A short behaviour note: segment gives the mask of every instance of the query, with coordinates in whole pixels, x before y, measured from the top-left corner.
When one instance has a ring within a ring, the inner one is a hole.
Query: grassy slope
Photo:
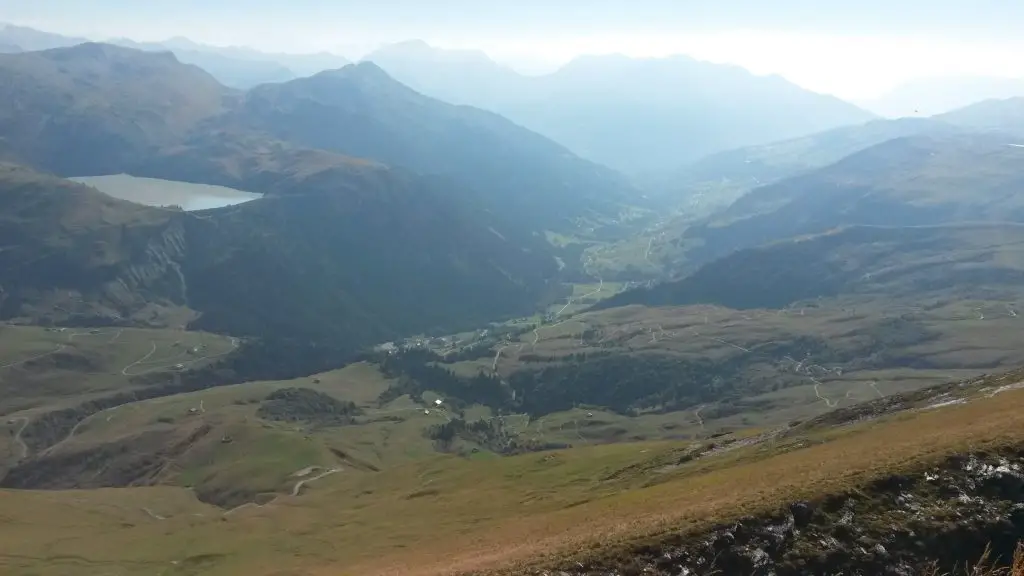
[[[696,435],[724,428],[772,426],[826,412],[829,402],[843,407],[887,394],[908,391],[953,378],[1013,367],[1024,361],[1024,342],[1019,335],[1015,298],[1008,296],[1006,300],[967,300],[956,297],[897,299],[882,302],[850,297],[811,302],[782,311],[758,309],[741,311],[713,306],[649,308],[634,306],[582,314],[522,335],[517,341],[503,349],[497,363],[498,372],[507,377],[518,370],[542,368],[547,362],[526,362],[528,355],[563,358],[580,352],[622,354],[660,353],[679,358],[742,359],[750,354],[735,346],[755,351],[768,343],[806,337],[821,339],[837,350],[858,350],[866,336],[886,330],[884,324],[900,317],[933,338],[890,345],[886,351],[894,358],[905,358],[904,364],[878,369],[856,363],[828,364],[828,368],[843,368],[843,374],[818,374],[820,398],[810,376],[794,374],[794,362],[784,358],[766,358],[754,364],[746,374],[790,381],[789,388],[746,396],[733,414],[716,415],[715,403],[685,411],[629,418],[592,409],[554,415],[531,423],[526,435],[540,435],[545,440],[577,444],[606,441],[618,433],[622,438],[660,438]],[[495,364],[493,356],[454,365],[455,372],[469,376],[481,371],[489,372]],[[580,345],[580,335],[586,329],[596,334]]]
[[[266,507],[241,510],[224,519],[218,511],[190,502],[186,492],[169,489],[135,489],[41,493],[0,493],[0,507],[6,520],[0,527],[0,560],[11,570],[35,569],[38,574],[99,573],[140,574],[161,570],[166,574],[446,574],[471,569],[494,570],[558,560],[577,555],[614,554],[619,546],[660,538],[662,534],[695,531],[740,515],[772,510],[791,501],[844,490],[894,470],[919,466],[953,452],[1024,442],[1024,391],[1010,390],[990,398],[993,391],[1022,379],[1018,373],[988,380],[968,404],[896,415],[870,425],[803,431],[801,436],[742,448],[677,466],[673,465],[688,443],[619,444],[481,462],[444,457],[375,474],[336,474],[313,483],[308,494],[295,498],[285,497]],[[167,519],[158,521],[141,508]]]
[[[742,190],[730,190],[727,199],[715,198],[729,183],[706,183],[692,195],[682,215],[663,223],[650,259],[678,274],[739,249],[753,247],[799,235],[824,232],[835,227],[862,224],[893,226],[991,221],[1020,221],[1024,213],[1018,195],[1011,193],[1021,185],[1017,167],[1022,154],[1020,149],[1006,145],[1010,137],[926,130],[915,136],[916,129],[891,134],[892,140],[872,142],[822,163],[761,179]],[[740,149],[720,167],[722,180],[728,176],[740,178],[761,160]],[[802,145],[792,149],[782,144],[777,145],[779,157],[801,161],[808,153]]]
[[[229,338],[200,332],[130,328],[105,327],[100,329],[68,328],[62,331],[48,331],[41,327],[0,325],[0,381],[6,391],[0,401],[0,414],[16,417],[31,415],[39,411],[32,408],[49,408],[75,403],[96,394],[126,389],[132,386],[131,377],[171,371],[179,364],[186,368],[198,367],[232,350],[233,346]],[[189,353],[195,347],[203,347],[198,353]]]

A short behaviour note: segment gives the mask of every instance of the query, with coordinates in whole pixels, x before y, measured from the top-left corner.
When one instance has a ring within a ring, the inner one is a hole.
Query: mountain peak
[[[378,61],[386,63],[392,63],[396,61],[459,64],[484,64],[492,66],[500,66],[481,50],[450,49],[435,47],[423,40],[414,39],[383,46],[363,58],[364,61]]]
[[[333,70],[326,70],[309,78],[312,79],[324,79],[347,80],[358,82],[391,82],[397,84],[401,84],[396,81],[383,69],[372,61],[361,61],[360,62],[349,64],[341,68]],[[301,82],[302,78],[297,81]]]
[[[46,51],[54,60],[69,61],[77,60],[112,61],[132,61],[168,64],[180,64],[176,56],[170,51],[144,51],[133,48],[98,42],[88,42],[68,47],[54,48]]]

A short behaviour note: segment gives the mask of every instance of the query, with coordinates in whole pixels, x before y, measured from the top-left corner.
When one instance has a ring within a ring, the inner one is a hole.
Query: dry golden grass
[[[783,453],[772,453],[762,444],[671,468],[687,445],[672,442],[600,446],[480,462],[444,456],[371,474],[339,473],[312,484],[302,497],[284,497],[268,507],[244,509],[228,517],[195,503],[161,507],[160,502],[188,502],[187,491],[168,489],[164,496],[132,489],[84,492],[0,493],[0,561],[46,576],[69,573],[67,558],[74,558],[80,574],[153,574],[155,568],[202,563],[197,573],[213,575],[409,575],[430,576],[474,571],[489,574],[521,574],[525,568],[575,557],[624,554],[634,544],[656,540],[670,533],[694,533],[735,517],[774,510],[794,500],[810,499],[864,484],[875,477],[928,464],[953,453],[1024,443],[1024,390],[1012,390],[963,405],[899,415],[883,421],[853,426],[814,438],[825,443]],[[1018,382],[1024,373],[990,379],[993,388]],[[167,520],[155,520],[140,510],[147,506]]]
[[[961,406],[900,416],[883,424],[860,426],[832,442],[761,460],[708,471],[699,475],[689,475],[654,486],[622,493],[579,506],[535,517],[517,517],[459,549],[453,546],[412,554],[404,559],[392,558],[372,570],[369,565],[350,573],[438,575],[474,571],[512,575],[530,566],[578,555],[586,555],[599,546],[603,554],[671,532],[695,532],[731,518],[774,510],[790,502],[853,488],[885,474],[926,465],[954,453],[1024,443],[1024,391],[1012,391]],[[339,573],[337,567],[325,570],[323,574]]]
[[[983,556],[975,565],[967,570],[968,576],[1024,576],[1024,542],[1018,545],[1013,557],[1011,566],[1007,567],[994,566],[991,561],[988,550]],[[937,568],[932,568],[921,576],[948,576],[939,572]]]

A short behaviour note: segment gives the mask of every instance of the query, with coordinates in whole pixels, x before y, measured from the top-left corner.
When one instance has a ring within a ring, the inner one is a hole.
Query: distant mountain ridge
[[[574,229],[575,219],[594,213],[605,218],[614,218],[622,207],[639,201],[639,194],[623,177],[610,170],[575,157],[568,150],[493,113],[464,106],[455,106],[422,95],[394,80],[375,64],[367,62],[282,84],[260,86],[246,94],[243,104],[225,117],[224,124],[231,129],[249,130],[308,147],[335,151],[350,156],[371,158],[426,174],[450,174],[480,193],[481,206],[497,215],[528,223],[534,231]]]
[[[301,54],[267,53],[248,48],[219,47],[202,44],[183,38],[172,38],[162,42],[139,42],[125,38],[115,38],[105,42],[125,47],[154,52],[172,51],[181,62],[201,67],[227,86],[244,89],[263,83],[288,81],[297,77],[311,75],[326,69],[340,68],[349,63],[344,57],[329,53]],[[0,48],[0,52],[33,51],[69,47],[93,41],[85,38],[65,36],[9,24],[0,24],[0,46],[18,47],[18,51]]]
[[[810,170],[826,166],[854,153],[895,138],[923,135],[945,135],[963,133],[965,129],[937,119],[904,118],[895,120],[875,120],[864,124],[837,128],[803,137],[731,150],[707,156],[683,167],[657,185],[658,189],[670,194],[681,190],[719,187],[730,188],[743,192]]]
[[[192,310],[192,326],[234,334],[282,337],[355,348],[420,332],[452,331],[532,312],[558,295],[560,268],[560,249],[548,242],[545,232],[613,222],[637,194],[617,173],[573,156],[567,149],[491,113],[432,100],[396,82],[376,66],[366,64],[242,92],[226,88],[197,66],[182,64],[171,52],[146,52],[110,45],[89,43],[67,48],[0,56],[0,102],[11,103],[0,112],[0,150],[8,160],[64,176],[120,173],[226,186],[266,194],[262,200],[196,214],[137,206],[26,168],[14,169],[0,188],[8,200],[0,203],[1,231],[12,231],[3,249],[4,318],[61,324],[166,323],[163,311]],[[62,227],[63,217],[82,214],[73,228]],[[57,213],[33,211],[41,201]]]
[[[917,79],[898,86],[889,92],[876,99],[859,102],[865,108],[887,117],[932,116],[948,112],[987,100],[1002,99],[1024,96],[1024,78],[969,76],[967,77],[941,77]]]
[[[972,134],[985,133],[1002,136],[1009,142],[1017,138],[1024,140],[1024,98],[1011,98],[1003,100],[986,100],[942,114],[926,118],[881,119],[861,124],[837,128],[803,137],[725,151],[685,164],[671,173],[645,182],[657,203],[671,203],[680,197],[687,198],[696,195],[715,204],[726,205],[749,191],[838,161],[847,156],[892,139],[913,136],[939,137],[960,135],[969,138]]]
[[[147,53],[105,44],[87,43],[72,47],[14,54],[0,54],[0,111],[0,153],[8,159],[67,176],[101,175],[121,172],[158,148],[178,141],[198,126],[200,121],[223,113],[236,95],[198,67],[182,64],[170,53]]]
[[[1024,139],[1024,96],[1010,98],[986,100],[937,116],[937,119],[972,130],[1009,134]]]
[[[198,67],[182,64],[169,52],[153,53],[91,42],[69,48],[0,56],[0,100],[15,103],[0,113],[0,151],[8,159],[67,176],[128,173],[225,185],[218,169],[191,172],[210,158],[222,158],[225,145],[241,157],[250,157],[249,151],[230,144],[233,139],[273,155],[272,142],[287,142],[298,148],[322,149],[458,181],[468,200],[518,228],[518,233],[542,233],[546,230],[574,231],[589,221],[590,227],[616,221],[622,209],[640,201],[639,194],[620,174],[578,158],[564,148],[493,113],[434,100],[409,89],[371,63],[356,65],[281,84],[265,84],[245,93],[226,88]],[[177,146],[193,149],[198,145],[218,147],[189,157],[195,164],[178,166],[177,176],[168,174],[166,159]]]
[[[763,308],[782,309],[798,302],[840,296],[880,297],[886,300],[930,293],[958,294],[965,298],[1013,292],[1024,280],[1024,266],[1018,246],[1024,241],[1024,223],[987,223],[928,226],[848,226],[822,233],[740,250],[706,265],[688,277],[649,288],[624,292],[598,304],[595,308],[604,309],[636,304],[659,306],[714,304],[739,309]]]
[[[946,224],[969,221],[1024,221],[1024,196],[1016,192],[1024,189],[1024,175],[1019,170],[1020,162],[1024,162],[1024,148],[1009,147],[1004,137],[983,135],[911,136],[889,140],[848,156],[831,165],[755,189],[707,222],[693,227],[685,233],[687,237],[703,239],[703,246],[692,251],[692,257],[704,263],[731,252],[805,234],[812,234],[847,225],[872,225],[895,226]]]
[[[866,122],[875,116],[833,97],[810,92],[778,77],[758,77],[738,67],[701,62],[685,56],[656,59],[634,59],[623,56],[584,56],[576,59],[552,74],[525,77],[488,59],[482,52],[437,50],[422,42],[406,42],[378,50],[363,58],[378,64],[397,79],[424,93],[445,100],[494,110],[561,143],[586,158],[631,174],[666,169],[714,152],[808,134],[843,125]]]

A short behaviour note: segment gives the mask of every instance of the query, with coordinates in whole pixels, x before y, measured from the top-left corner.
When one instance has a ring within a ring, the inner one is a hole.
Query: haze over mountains
[[[833,97],[809,92],[779,77],[757,77],[738,67],[701,62],[684,56],[661,59],[634,59],[621,56],[590,56],[578,58],[551,74],[527,77],[495,62],[481,52],[436,49],[419,40],[384,47],[363,58],[379,65],[395,79],[424,94],[451,103],[469,105],[496,112],[571,149],[575,154],[632,175],[668,170],[712,152],[800,136],[838,126],[868,121],[873,115]],[[281,82],[343,67],[345,59],[328,54],[299,55],[271,54],[243,48],[214,48],[179,38],[157,43],[115,39],[110,43],[151,51],[172,51],[181,62],[198,65],[226,85],[243,89],[267,82]],[[0,31],[0,41],[29,50],[72,46],[86,41],[9,25]]]
[[[562,148],[492,114],[430,100],[396,83],[373,65],[361,65],[243,94],[224,88],[198,68],[178,63],[170,53],[148,53],[103,44],[84,44],[75,47],[4,56],[0,70],[7,80],[10,115],[1,124],[8,158],[67,176],[124,172],[234,187],[268,194],[268,200],[231,209],[214,229],[223,237],[212,245],[235,246],[256,229],[276,239],[271,244],[232,252],[227,261],[208,251],[197,253],[233,270],[234,278],[246,278],[245,265],[269,265],[280,251],[280,265],[297,269],[273,275],[282,281],[294,280],[300,268],[341,275],[298,283],[338,301],[342,284],[373,286],[377,297],[402,288],[407,272],[422,265],[439,273],[449,262],[457,268],[438,277],[454,280],[464,273],[493,284],[471,292],[500,307],[482,315],[471,313],[470,295],[454,288],[432,288],[424,275],[418,279],[419,289],[459,302],[459,313],[433,305],[406,319],[433,317],[423,328],[443,326],[467,312],[477,320],[526,312],[548,292],[557,250],[544,240],[545,229],[576,229],[575,219],[612,219],[635,194],[615,173],[575,158]],[[207,229],[206,221],[170,215],[168,224],[178,232],[142,234],[114,252],[124,256],[99,284],[63,286],[82,294],[88,305],[77,313],[105,315],[107,305],[126,318],[154,298],[124,301],[106,294],[103,282],[122,282],[122,274],[140,275],[164,287],[165,274],[186,274],[171,292],[140,290],[170,304],[198,306],[204,289],[184,286],[209,281],[212,290],[228,281],[209,268],[193,279],[188,270],[204,269],[186,249],[191,235]],[[249,333],[314,333],[321,330],[304,321],[287,330],[270,330],[259,315],[218,305],[202,321]],[[405,333],[404,322],[379,324],[379,330],[355,329],[356,318],[372,318],[372,305],[364,302],[339,316],[350,318],[346,332],[369,344],[381,335]],[[159,265],[135,260],[133,242],[156,242]],[[309,294],[300,298],[318,318],[333,305]],[[371,157],[394,165],[392,169],[334,154],[323,149]],[[401,274],[392,281],[374,280],[373,262]],[[12,304],[45,297],[29,288],[18,288]],[[274,306],[263,308],[268,314],[296,318],[301,316]],[[313,230],[322,230],[322,248],[308,245]],[[446,130],[452,130],[451,145],[435,146]],[[349,255],[344,263],[330,259],[334,249]],[[18,304],[6,308],[8,317],[20,316]],[[403,253],[422,263],[400,265]],[[54,121],[55,98],[64,103]],[[83,226],[106,228],[100,219]],[[41,177],[38,187],[45,190],[51,181]],[[229,223],[252,221],[233,230]],[[328,258],[320,265],[304,259]],[[328,219],[313,226],[314,215]],[[275,222],[253,223],[269,216]],[[248,329],[234,324],[244,318]]]
[[[582,156],[633,175],[663,170],[711,153],[737,147],[785,139],[871,119],[873,115],[835,98],[807,91],[779,77],[757,77],[738,67],[702,62],[683,56],[660,59],[634,59],[622,56],[584,56],[545,76],[524,76],[498,64],[480,52],[441,50],[417,40],[383,48],[366,56],[397,79],[422,92],[448,101],[494,110],[527,127],[562,143]]]
[[[106,39],[108,43],[141,50],[161,52],[170,51],[183,63],[194,64],[201,67],[226,85],[242,89],[268,82],[280,82],[314,74],[324,70],[340,68],[349,62],[344,58],[330,53],[300,54],[265,53],[250,48],[236,47],[217,47],[196,43],[186,38],[172,38],[163,42],[139,42],[126,38]],[[0,24],[0,46],[7,46],[2,52],[32,51],[68,47],[92,41],[84,38],[59,35],[19,26]]]
[[[1024,97],[1024,78],[980,77],[951,77],[925,78],[902,84],[877,99],[861,101],[857,103],[869,110],[886,117],[930,116],[944,113],[986,100]]]
[[[545,76],[522,76],[478,52],[439,50],[419,41],[387,47],[352,65],[326,54],[298,56],[205,46],[179,38],[159,43],[97,43],[8,26],[0,35],[0,517],[0,569],[51,576],[81,569],[117,573],[299,574],[542,574],[729,574],[880,573],[890,559],[921,568],[935,555],[952,571],[996,539],[1003,559],[1024,536],[1020,510],[1022,423],[1020,376],[982,376],[1024,365],[1024,98],[988,99],[925,118],[886,119],[779,78],[681,56],[657,59],[586,55]],[[181,208],[197,184],[230,187],[243,201],[194,211]],[[903,426],[894,456],[886,426]],[[715,558],[676,554],[682,542]],[[51,512],[64,502],[75,522]],[[934,458],[959,457],[940,472]],[[963,458],[977,444],[992,452]],[[944,546],[968,539],[979,549]]]

